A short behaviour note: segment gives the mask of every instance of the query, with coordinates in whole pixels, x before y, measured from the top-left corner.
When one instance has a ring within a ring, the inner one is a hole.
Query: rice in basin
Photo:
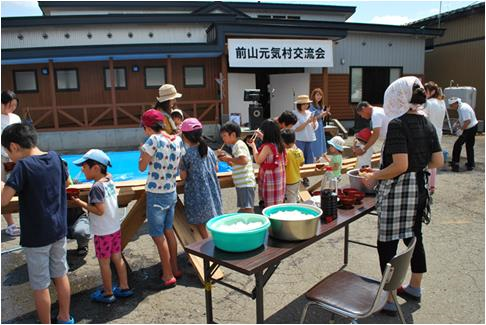
[[[315,218],[317,216],[310,214],[306,214],[298,210],[291,210],[289,211],[279,211],[272,214],[269,217],[280,220],[307,220]]]
[[[263,226],[263,222],[257,221],[258,222],[253,222],[245,223],[241,221],[231,224],[223,224],[219,225],[217,229],[220,231],[225,232],[239,232],[253,230],[259,228]]]

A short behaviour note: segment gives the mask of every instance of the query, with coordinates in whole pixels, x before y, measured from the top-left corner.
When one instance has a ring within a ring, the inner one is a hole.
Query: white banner
[[[302,68],[309,67],[333,67],[332,40],[306,40],[284,39],[228,39],[228,45],[229,67],[298,67]]]

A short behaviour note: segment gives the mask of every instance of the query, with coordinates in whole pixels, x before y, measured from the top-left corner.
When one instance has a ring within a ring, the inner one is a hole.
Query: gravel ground
[[[484,255],[484,136],[480,135],[476,139],[476,154],[477,168],[471,172],[452,173],[445,168],[438,175],[437,190],[434,196],[432,223],[423,227],[428,263],[428,270],[423,283],[424,294],[420,304],[399,299],[408,322],[421,323],[484,323]],[[72,288],[72,312],[78,323],[205,323],[204,290],[179,245],[179,260],[185,274],[174,289],[160,291],[157,285],[159,265],[157,252],[147,232],[147,227],[143,225],[134,241],[127,246],[125,254],[132,270],[130,281],[136,292],[135,297],[109,305],[94,304],[89,299],[89,294],[102,283],[92,245],[87,257],[83,259],[74,256],[75,242],[70,240],[68,254],[71,265],[69,276]],[[297,323],[305,302],[304,293],[321,279],[339,268],[342,262],[343,246],[343,230],[316,243],[283,261],[264,289],[266,321],[270,323]],[[23,252],[18,251],[1,255],[1,323],[36,323],[37,319]],[[213,288],[214,317],[216,322],[227,323],[255,323],[255,307],[254,300],[216,284]],[[380,274],[376,249],[351,244],[348,270],[378,278]],[[369,215],[350,225],[350,235],[352,239],[374,244],[376,240],[376,217]],[[226,280],[251,291],[254,279],[223,268]],[[329,321],[329,314],[316,308],[309,310],[306,323],[325,323]],[[224,189],[223,194],[225,212],[233,211],[236,204],[235,189]],[[397,323],[399,319],[377,314],[360,322],[366,323]],[[10,238],[2,232],[2,251],[18,246],[18,239]],[[444,135],[444,146],[451,154],[454,137]],[[345,323],[350,321],[338,317],[337,323]],[[51,287],[52,301],[56,301],[55,292]],[[461,165],[464,163],[465,152],[463,148]],[[2,218],[2,230],[6,224]],[[58,308],[54,303],[53,312]]]

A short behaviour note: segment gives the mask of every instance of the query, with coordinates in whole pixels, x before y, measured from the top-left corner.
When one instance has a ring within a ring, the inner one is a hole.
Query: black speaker
[[[255,130],[260,127],[260,126],[264,120],[263,113],[263,107],[259,104],[250,104],[249,107],[249,119],[250,129]]]

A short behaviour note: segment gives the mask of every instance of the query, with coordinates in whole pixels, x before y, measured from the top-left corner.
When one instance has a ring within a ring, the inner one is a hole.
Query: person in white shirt
[[[318,127],[317,118],[309,109],[311,101],[308,95],[299,95],[294,103],[296,104],[297,108],[294,112],[297,118],[297,123],[293,126],[296,136],[296,144],[299,149],[304,153],[305,163],[308,164],[314,163],[314,156],[311,145],[316,139],[315,131]]]
[[[439,142],[441,145],[443,123],[446,112],[446,108],[443,95],[442,90],[435,82],[429,80],[424,86],[427,99],[425,106],[424,111],[427,117],[434,126],[435,127]],[[437,169],[435,168],[429,170],[430,174],[429,183],[429,190],[432,195],[435,191]]]
[[[470,105],[462,102],[461,98],[455,97],[448,98],[448,103],[451,109],[458,111],[459,119],[459,128],[456,133],[459,137],[454,144],[452,157],[451,166],[453,172],[459,172],[459,163],[461,150],[464,143],[466,144],[467,161],[466,166],[469,171],[475,169],[474,151],[475,137],[477,130],[478,121],[474,111]]]
[[[363,148],[355,148],[354,153],[358,156],[364,155],[369,149],[373,152],[373,145],[378,139],[385,140],[388,124],[388,119],[385,114],[383,108],[375,106],[370,105],[367,101],[362,101],[357,105],[356,109],[356,113],[363,118],[371,121],[372,134],[369,140]]]
[[[10,90],[6,90],[1,92],[1,133],[9,125],[22,122],[19,116],[13,113],[16,109],[19,103],[19,100],[14,92]],[[20,227],[16,225],[13,219],[12,214],[8,213],[3,215],[7,223],[7,227],[5,233],[11,236],[20,236]],[[1,169],[1,181],[5,183],[8,178],[10,172],[5,167],[11,162],[5,149],[2,146],[1,151]]]

